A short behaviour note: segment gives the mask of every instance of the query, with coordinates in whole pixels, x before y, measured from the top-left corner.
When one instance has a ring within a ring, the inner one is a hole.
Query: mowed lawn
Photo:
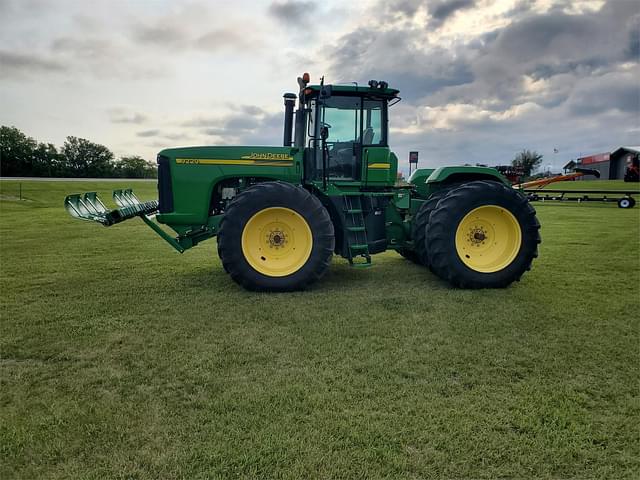
[[[156,479],[161,478],[636,478],[640,477],[639,327],[640,305],[640,208],[625,210],[607,204],[537,204],[543,240],[534,269],[507,290],[458,291],[393,252],[375,256],[373,269],[351,269],[345,260],[336,258],[328,275],[310,291],[290,294],[257,294],[243,291],[224,273],[212,239],[180,256],[138,219],[109,228],[68,218],[61,204],[66,193],[97,190],[110,201],[110,189],[130,185],[126,182],[23,182],[23,201],[19,201],[18,182],[0,183],[1,311],[0,478]],[[154,182],[131,183],[143,200],[156,198]]]

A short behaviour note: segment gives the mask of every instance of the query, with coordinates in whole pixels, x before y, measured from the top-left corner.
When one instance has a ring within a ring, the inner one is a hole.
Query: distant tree
[[[155,165],[148,162],[139,156],[129,156],[125,157],[122,157],[115,165],[117,176],[127,178],[148,178],[157,176]]]
[[[15,127],[0,126],[0,174],[3,176],[33,176],[35,157],[34,153],[37,147],[37,142],[32,138],[27,136]]]
[[[63,175],[63,158],[54,145],[50,143],[39,143],[34,153],[34,165],[33,176],[44,177],[54,177]]]
[[[73,177],[105,177],[112,176],[114,172],[114,154],[106,147],[78,137],[69,136],[62,147],[63,169],[66,175]]]
[[[517,167],[523,170],[523,175],[526,177],[530,176],[533,170],[541,164],[544,155],[539,154],[535,151],[531,151],[527,149],[525,149],[517,155],[512,161],[512,166]]]

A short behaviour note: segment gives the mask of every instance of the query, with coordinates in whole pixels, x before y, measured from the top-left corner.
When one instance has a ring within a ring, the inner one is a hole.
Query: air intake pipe
[[[284,131],[283,146],[287,147],[291,146],[292,142],[293,117],[296,95],[292,93],[286,93],[283,95],[284,99],[285,110],[284,121]]]

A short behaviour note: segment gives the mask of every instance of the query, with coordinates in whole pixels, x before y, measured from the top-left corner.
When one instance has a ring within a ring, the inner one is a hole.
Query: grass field
[[[172,478],[636,478],[640,477],[639,324],[640,300],[640,208],[621,210],[612,205],[536,204],[542,226],[540,257],[522,281],[505,290],[457,291],[392,252],[375,256],[373,269],[351,270],[343,259],[335,259],[328,276],[310,291],[291,294],[256,294],[241,290],[224,274],[212,240],[179,256],[138,219],[110,228],[70,219],[61,206],[66,193],[97,190],[108,199],[110,190],[127,183],[23,182],[23,201],[18,200],[18,183],[3,180],[0,184],[1,309],[0,478],[130,478],[141,479]],[[154,182],[133,185],[142,199],[156,198]]]

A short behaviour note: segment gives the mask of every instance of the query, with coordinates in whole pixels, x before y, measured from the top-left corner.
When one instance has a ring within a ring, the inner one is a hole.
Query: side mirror
[[[325,125],[321,127],[320,132],[320,136],[323,141],[327,139],[329,135],[329,127],[326,125]]]

